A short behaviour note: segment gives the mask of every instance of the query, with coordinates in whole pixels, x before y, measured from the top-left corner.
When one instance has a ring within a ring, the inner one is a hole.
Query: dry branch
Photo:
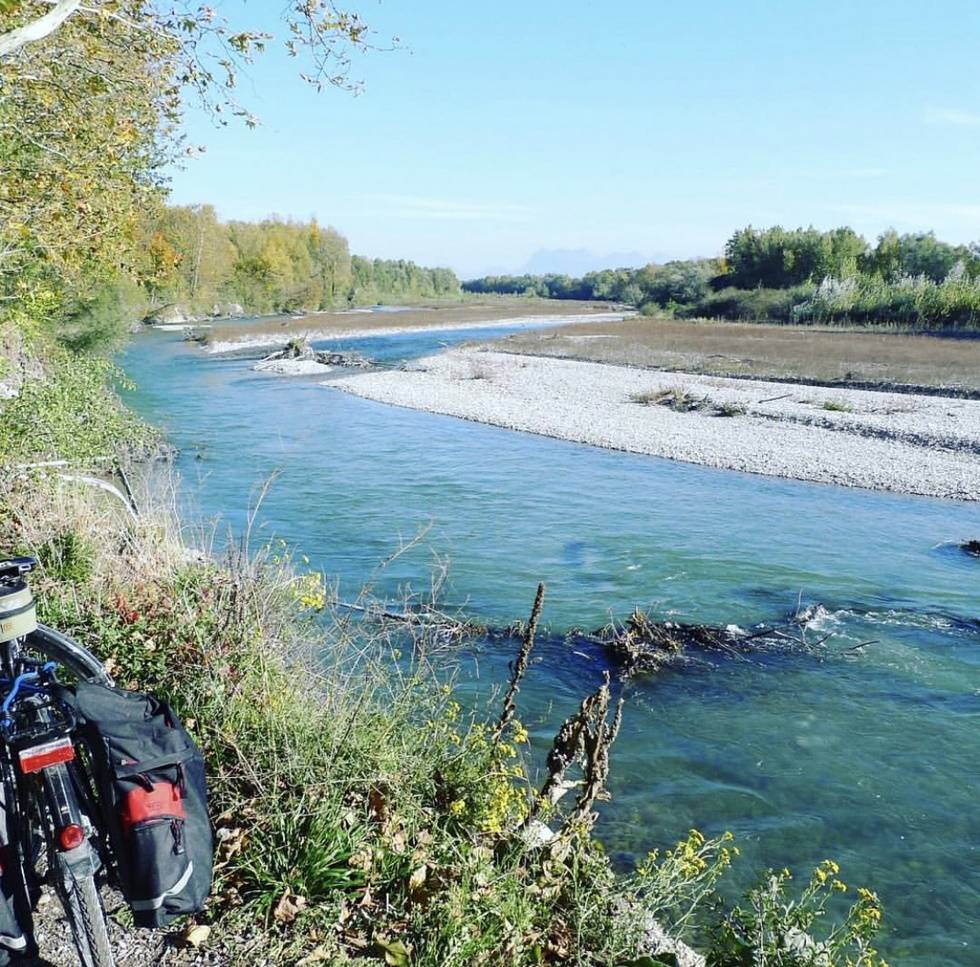
[[[501,716],[491,739],[495,745],[515,716],[516,709],[516,696],[519,690],[520,683],[526,673],[544,598],[545,588],[544,583],[539,583],[529,620],[524,632],[522,643],[516,659],[507,692],[504,698]]]
[[[611,696],[608,672],[605,681],[597,691],[585,698],[577,712],[565,720],[555,736],[547,760],[548,775],[529,814],[529,821],[535,819],[543,807],[553,808],[572,789],[579,787],[580,791],[574,807],[565,818],[559,834],[576,829],[591,828],[598,816],[592,811],[596,801],[604,795],[609,772],[609,751],[618,734],[622,720],[623,700],[618,700],[611,722],[609,718]],[[581,780],[568,780],[568,771],[576,764],[582,769]]]

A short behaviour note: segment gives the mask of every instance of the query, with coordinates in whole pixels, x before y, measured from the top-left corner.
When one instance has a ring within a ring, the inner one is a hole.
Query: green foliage
[[[889,324],[919,329],[942,329],[975,328],[980,326],[980,279],[971,279],[965,270],[954,270],[938,283],[927,276],[901,276],[891,282],[880,276],[860,276],[843,281],[828,279],[794,309],[791,317],[793,321],[822,323]]]
[[[116,274],[103,279],[93,280],[66,305],[62,321],[55,332],[57,340],[76,353],[103,354],[119,348],[124,343],[134,324],[145,312],[146,298],[140,286],[128,275]]]
[[[445,268],[423,268],[410,261],[398,260],[367,259],[355,255],[351,260],[352,283],[347,298],[351,304],[361,304],[382,300],[452,297],[460,294],[460,284],[453,270]]]
[[[464,291],[475,294],[499,294],[560,299],[588,299],[593,297],[589,284],[586,279],[576,280],[566,275],[556,274],[549,274],[538,276],[525,274],[521,275],[490,276],[465,282],[462,287]]]
[[[865,253],[868,244],[850,228],[839,228],[825,233],[814,228],[786,230],[778,226],[759,231],[750,226],[734,233],[725,245],[726,284],[739,288],[785,288],[802,284],[818,282],[827,277],[845,278],[856,272],[859,257]]]
[[[69,529],[48,539],[36,549],[39,563],[49,577],[73,585],[82,585],[93,577],[95,552],[90,542],[75,530]]]
[[[635,269],[620,269],[589,273],[580,280],[551,276],[490,277],[463,282],[463,291],[479,293],[528,294],[551,298],[606,299],[637,306],[644,315],[667,314],[682,318],[708,318],[785,323],[864,324],[896,325],[919,329],[976,328],[980,325],[980,247],[953,246],[938,240],[933,233],[899,235],[892,230],[883,234],[874,248],[847,226],[823,233],[815,228],[787,230],[778,226],[760,231],[750,226],[736,231],[726,243],[724,259],[677,261]]]
[[[153,445],[157,436],[132,413],[124,408],[108,386],[109,380],[118,374],[116,368],[105,359],[80,356],[52,349],[45,377],[25,380],[16,397],[0,402],[0,463],[20,460],[57,459],[82,462],[111,456],[121,450],[138,451]]]
[[[162,208],[147,224],[140,243],[147,299],[155,307],[177,304],[196,313],[219,313],[230,304],[239,305],[250,314],[303,310],[320,310],[386,300],[433,298],[459,295],[459,281],[450,269],[421,267],[406,261],[371,260],[349,254],[347,240],[333,228],[322,228],[316,221],[298,222],[272,218],[259,222],[220,222],[211,205]]]
[[[866,252],[859,260],[859,267],[866,275],[876,275],[887,281],[896,281],[904,277],[924,277],[936,283],[942,282],[960,264],[971,278],[980,274],[980,260],[975,249],[964,246],[954,246],[938,240],[933,232],[899,235],[893,229],[879,236],[876,247]]]
[[[830,920],[831,897],[847,895],[848,887],[838,878],[839,866],[829,859],[821,864],[798,896],[788,896],[788,889],[792,876],[788,870],[767,873],[758,886],[747,895],[747,906],[738,906],[730,913],[716,933],[709,962],[717,967],[754,967],[760,963],[780,967],[825,967],[844,963],[850,967],[888,967],[872,945],[881,924],[882,910],[876,894],[859,888],[857,899],[840,919]]]
[[[793,309],[813,291],[813,286],[801,286],[787,289],[769,289],[763,288],[747,289],[727,288],[708,294],[703,298],[676,311],[678,316],[689,318],[719,318],[750,321],[762,320],[787,323],[793,319]]]

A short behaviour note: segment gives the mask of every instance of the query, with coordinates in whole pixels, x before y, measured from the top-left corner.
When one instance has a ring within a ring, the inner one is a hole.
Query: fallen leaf
[[[192,924],[187,925],[180,937],[182,944],[195,948],[201,947],[207,940],[211,931],[211,927],[203,924]]]
[[[401,941],[379,941],[375,944],[383,951],[385,962],[391,967],[409,967],[410,963],[409,951]]]
[[[386,798],[383,792],[376,787],[369,790],[368,799],[369,815],[374,819],[383,825],[386,821],[388,811]]]
[[[285,924],[292,923],[307,905],[307,901],[305,897],[293,895],[289,890],[286,890],[275,908],[273,916],[279,922]]]

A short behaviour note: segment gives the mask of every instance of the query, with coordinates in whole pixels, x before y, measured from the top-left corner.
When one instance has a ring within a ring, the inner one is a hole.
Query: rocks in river
[[[154,310],[144,317],[143,324],[151,326],[174,326],[194,324],[210,319],[241,317],[245,315],[244,307],[237,303],[213,303],[209,312],[203,315],[194,313],[188,308],[179,304],[170,304]]]
[[[167,325],[180,325],[198,321],[183,308],[175,303],[157,309],[147,315],[143,320],[146,325],[154,326]]]
[[[242,305],[237,303],[229,302],[225,303],[216,303],[211,306],[210,318],[232,318],[241,317],[246,314]]]
[[[966,554],[980,559],[980,540],[971,540],[961,544],[961,548]]]

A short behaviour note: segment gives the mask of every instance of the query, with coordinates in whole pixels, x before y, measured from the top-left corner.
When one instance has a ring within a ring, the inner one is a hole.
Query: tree
[[[859,258],[867,248],[866,242],[850,228],[842,227],[829,232],[821,232],[813,227],[786,230],[779,226],[759,231],[750,226],[734,233],[726,244],[725,259],[728,269],[728,283],[741,288],[786,288],[809,282],[818,282],[827,277],[847,277],[856,271]]]
[[[968,246],[954,246],[938,240],[933,232],[899,235],[893,228],[880,235],[875,247],[861,261],[861,269],[870,274],[876,274],[887,281],[893,281],[902,276],[918,277],[923,275],[935,282],[940,282],[947,277],[957,264],[962,263],[966,272],[971,275],[975,274],[978,266],[977,257]]]
[[[5,167],[0,191],[0,317],[10,318],[30,303],[34,317],[39,300],[24,298],[28,288],[55,295],[44,300],[51,328],[72,304],[72,293],[99,278],[149,271],[162,283],[169,255],[158,245],[155,257],[146,258],[144,225],[162,204],[165,166],[186,152],[180,128],[185,97],[196,96],[219,122],[236,114],[250,124],[255,120],[234,98],[237,74],[274,39],[246,24],[229,24],[206,6],[179,11],[144,0],[26,0],[0,3],[0,153]],[[286,51],[306,61],[300,76],[313,86],[354,86],[348,77],[352,52],[370,46],[366,27],[356,15],[337,10],[328,0],[304,0],[287,6],[281,17]],[[171,268],[178,275],[205,261],[176,247],[180,258]],[[199,277],[191,288],[197,293],[206,282]]]

